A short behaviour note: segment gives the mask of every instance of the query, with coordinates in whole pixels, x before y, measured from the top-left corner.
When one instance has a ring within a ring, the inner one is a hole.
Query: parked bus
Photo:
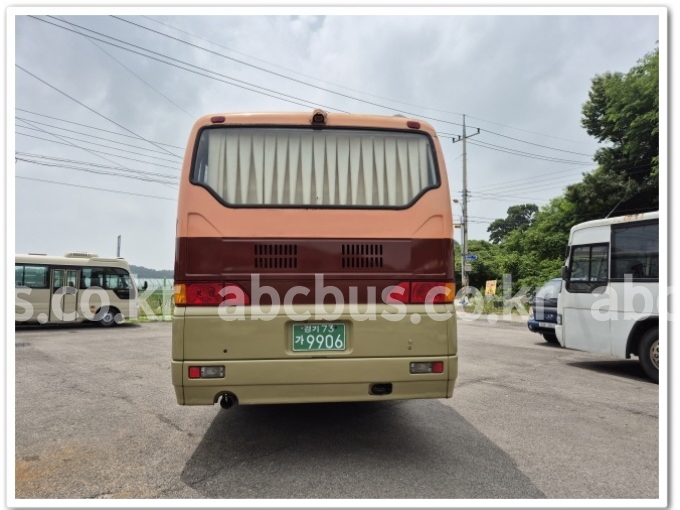
[[[626,359],[637,356],[646,374],[658,383],[659,372],[659,212],[641,214],[592,221],[572,226],[566,262],[561,274],[565,281],[558,300],[558,324],[556,334],[561,345],[568,348],[611,355]]]
[[[137,318],[137,289],[131,277],[128,262],[121,258],[103,258],[91,253],[71,252],[62,257],[39,254],[15,255],[15,288],[16,292],[15,315],[15,323],[55,323],[95,321],[104,326],[113,326],[121,322],[126,318]]]
[[[451,200],[442,150],[432,126],[406,118],[328,113],[318,110],[306,113],[219,114],[202,117],[195,124],[189,138],[180,181],[175,266],[175,303],[172,346],[172,379],[179,405],[246,404],[350,401],[451,397],[457,373],[457,339],[453,304],[454,288]],[[289,305],[276,307],[276,298]],[[240,321],[227,314],[240,314]]]

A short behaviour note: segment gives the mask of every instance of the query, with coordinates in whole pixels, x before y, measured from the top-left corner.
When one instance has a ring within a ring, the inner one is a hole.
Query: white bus
[[[121,258],[104,258],[91,253],[71,252],[62,257],[39,254],[15,255],[15,324],[81,322],[89,320],[98,322],[104,326],[112,326],[120,323],[126,318],[136,318],[138,311],[136,286],[131,276],[128,262]],[[92,291],[86,294],[88,288]]]
[[[562,277],[565,281],[558,299],[558,322],[556,334],[561,345],[567,348],[611,355],[622,358],[638,357],[644,370],[651,379],[659,382],[659,211],[592,221],[573,226],[571,230],[566,262],[562,270]]]

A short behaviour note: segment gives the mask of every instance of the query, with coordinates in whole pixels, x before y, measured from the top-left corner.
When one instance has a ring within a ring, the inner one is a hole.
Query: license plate
[[[539,322],[539,326],[545,328],[555,328],[555,324],[553,323]]]
[[[305,323],[301,324],[293,324],[293,338],[292,351],[344,351],[346,348],[346,343],[345,324],[339,323]]]

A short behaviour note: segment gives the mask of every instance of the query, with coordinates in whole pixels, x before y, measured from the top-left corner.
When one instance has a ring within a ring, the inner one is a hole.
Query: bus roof
[[[67,253],[66,256],[55,256],[40,254],[15,254],[15,263],[43,265],[72,266],[114,267],[124,268],[129,270],[129,262],[123,258],[114,258],[100,257],[95,254],[79,253]]]
[[[654,211],[652,212],[642,213],[602,219],[594,220],[578,224],[571,228],[571,233],[584,229],[622,223],[655,219],[659,219],[659,211]]]
[[[213,113],[199,118],[195,123],[195,127],[223,125],[268,125],[309,126],[313,113],[308,111],[306,112],[269,112],[247,113]],[[424,131],[436,138],[436,133],[433,127],[425,121],[398,116],[352,114],[336,113],[327,113],[327,121],[324,127],[358,127],[384,129],[398,129],[402,130],[409,129]],[[409,127],[408,122],[416,122],[420,124],[419,128]],[[212,122],[215,117],[225,117],[222,122]]]

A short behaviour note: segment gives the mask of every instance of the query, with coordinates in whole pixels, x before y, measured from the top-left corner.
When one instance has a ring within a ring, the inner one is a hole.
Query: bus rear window
[[[226,205],[245,206],[329,207],[394,208],[409,206],[423,192],[440,184],[434,161],[432,145],[425,134],[362,130],[259,128],[220,128],[204,129],[199,138],[191,182],[210,188]]]

